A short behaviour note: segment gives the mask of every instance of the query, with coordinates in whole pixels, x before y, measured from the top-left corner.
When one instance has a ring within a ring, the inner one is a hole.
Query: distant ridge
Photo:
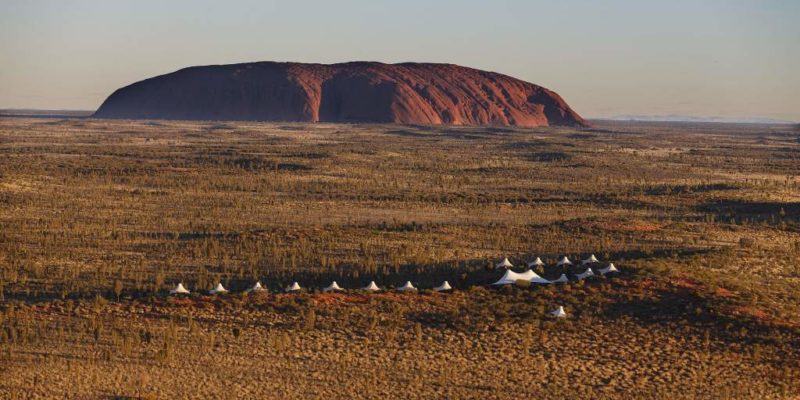
[[[141,81],[117,90],[107,98],[93,116],[100,118],[146,119],[221,120],[295,121],[308,122],[363,122],[376,123],[478,125],[533,127],[552,125],[583,126],[587,123],[556,93],[542,87],[504,75],[450,64],[413,63],[387,64],[375,62],[354,62],[328,65],[295,63],[257,62],[240,64],[192,67]]]
[[[731,123],[769,124],[795,124],[796,122],[787,120],[759,117],[706,117],[675,115],[624,115],[605,118],[594,118],[598,120],[627,121],[652,122],[692,122]]]
[[[16,117],[39,118],[81,118],[90,117],[93,113],[93,111],[83,110],[55,110],[33,109],[0,109],[0,117]]]

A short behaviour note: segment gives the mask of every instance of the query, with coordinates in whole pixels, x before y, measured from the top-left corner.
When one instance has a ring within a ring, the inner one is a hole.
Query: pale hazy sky
[[[800,122],[800,0],[682,0],[488,1],[454,0],[353,1],[341,0],[314,1],[96,0],[0,0],[0,108],[94,109],[117,87],[188,66],[269,60],[331,63],[354,60],[447,62],[500,72],[556,90],[582,115],[592,117],[638,114],[781,118]]]

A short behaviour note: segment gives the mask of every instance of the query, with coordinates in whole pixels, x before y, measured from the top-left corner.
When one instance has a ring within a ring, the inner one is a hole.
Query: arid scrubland
[[[0,118],[0,398],[388,398],[791,398],[800,394],[800,136],[792,127],[718,124],[596,123],[593,129],[515,129],[366,125],[284,124]],[[503,274],[491,267],[505,256],[521,268],[538,255],[548,264],[536,272],[550,279],[582,269],[554,267],[559,256],[581,259],[592,253],[622,270],[619,274],[560,285],[487,287]],[[388,290],[379,294],[318,292],[332,280],[351,290],[374,280]],[[178,299],[165,294],[180,281],[194,292]],[[408,279],[421,289],[419,293],[392,293]],[[457,289],[447,295],[429,291],[446,279]],[[219,281],[232,291],[228,295],[206,296]],[[569,318],[554,320],[547,312],[563,304]],[[271,293],[243,294],[258,279]],[[307,289],[302,293],[279,293],[294,280]]]

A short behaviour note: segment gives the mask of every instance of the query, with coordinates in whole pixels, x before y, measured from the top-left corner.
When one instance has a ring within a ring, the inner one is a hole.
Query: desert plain
[[[310,398],[785,399],[800,396],[800,130],[787,125],[597,122],[586,128],[526,128],[231,122],[142,121],[0,117],[0,399]],[[506,256],[520,272],[537,256],[546,262],[535,271],[549,280],[567,274],[570,283],[490,285],[504,274],[493,266]],[[563,255],[577,261],[595,253],[602,267],[613,262],[620,272],[577,280],[585,266],[555,266]],[[341,293],[320,292],[334,279],[347,290]],[[193,292],[179,297],[167,293],[180,282]],[[384,290],[375,294],[357,290],[373,280]],[[409,280],[420,290],[405,294],[393,290]],[[444,294],[431,291],[446,279],[455,289]],[[257,294],[245,291],[258,280],[268,289]],[[563,305],[568,317],[555,319],[549,311]],[[287,294],[283,289],[296,280],[305,289]],[[219,282],[231,291],[225,294],[207,294]]]

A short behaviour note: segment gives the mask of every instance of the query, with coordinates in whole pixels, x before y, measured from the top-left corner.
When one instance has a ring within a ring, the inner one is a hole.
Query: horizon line
[[[627,115],[616,115],[590,116],[583,117],[587,120],[625,122],[664,122],[687,123],[714,123],[747,124],[792,125],[800,124],[800,121],[780,118],[753,116],[729,117],[720,116],[667,114],[661,115],[657,114]],[[0,108],[0,117],[4,118],[25,117],[52,118],[91,118],[97,109],[45,108],[38,108],[12,107],[10,108]]]

